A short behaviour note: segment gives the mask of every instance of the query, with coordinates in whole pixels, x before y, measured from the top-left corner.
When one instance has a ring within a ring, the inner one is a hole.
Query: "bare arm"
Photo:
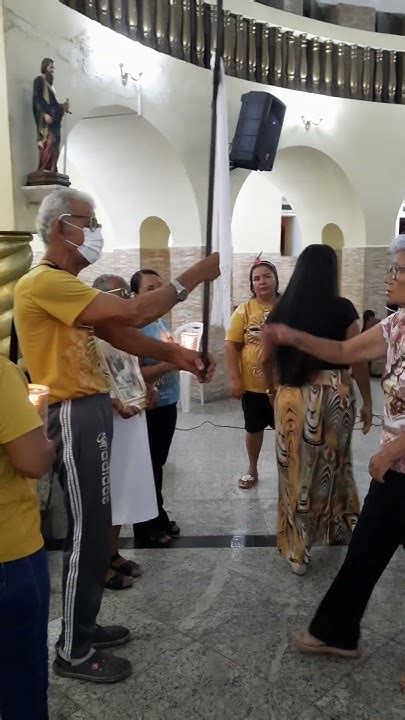
[[[363,402],[363,406],[360,411],[360,417],[363,423],[363,434],[367,434],[371,428],[372,422],[372,401],[369,371],[367,362],[359,362],[353,364],[352,368],[353,376],[359,388]],[[349,340],[360,335],[360,328],[359,323],[356,319],[348,329],[346,333],[346,339]]]
[[[167,362],[160,362],[154,365],[142,366],[141,371],[144,379],[146,383],[152,383],[163,375],[176,369],[176,367],[174,364]]]
[[[210,365],[206,368],[198,352],[180,346],[174,343],[162,342],[146,336],[141,332],[133,328],[125,327],[104,326],[102,327],[96,326],[95,334],[118,349],[135,356],[152,358],[169,363],[179,369],[188,371],[196,375],[201,382],[210,382],[215,368],[215,362],[210,358]]]
[[[106,293],[99,293],[76,319],[75,325],[86,325],[93,326],[112,323],[126,327],[142,327],[166,314],[177,303],[177,297],[175,287],[169,283],[159,289],[125,300],[114,295]],[[178,277],[178,281],[190,292],[202,282],[214,280],[219,274],[219,257],[217,252],[197,263]]]
[[[243,347],[243,343],[239,343],[227,340],[225,343],[225,353],[227,365],[228,375],[232,395],[237,399],[241,398],[243,394],[240,372],[240,353]]]
[[[46,438],[42,426],[29,432],[3,445],[4,449],[13,468],[28,478],[40,479],[50,470],[54,460],[55,455],[54,444]]]
[[[263,332],[269,345],[293,346],[306,353],[314,356],[331,364],[349,365],[378,358],[386,354],[387,347],[383,335],[381,324],[376,325],[366,332],[341,342],[316,337],[280,324],[276,323],[265,325]]]

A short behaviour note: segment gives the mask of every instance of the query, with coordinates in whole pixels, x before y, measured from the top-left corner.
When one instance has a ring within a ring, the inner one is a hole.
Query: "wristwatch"
[[[170,281],[170,284],[175,288],[177,297],[177,302],[182,302],[184,301],[188,298],[189,292],[178,280],[174,279]]]

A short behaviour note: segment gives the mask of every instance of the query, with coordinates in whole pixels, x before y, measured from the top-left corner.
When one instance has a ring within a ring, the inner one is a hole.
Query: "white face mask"
[[[101,256],[104,243],[102,232],[100,226],[94,230],[86,227],[83,230],[84,240],[82,245],[78,246],[74,243],[72,241],[66,240],[69,244],[73,245],[82,256],[86,259],[89,264],[94,264]]]

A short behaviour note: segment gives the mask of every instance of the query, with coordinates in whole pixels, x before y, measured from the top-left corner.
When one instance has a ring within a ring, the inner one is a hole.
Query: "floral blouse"
[[[387,357],[385,369],[382,381],[382,386],[384,394],[384,427],[382,435],[382,444],[392,441],[398,436],[398,432],[405,429],[405,308],[398,311],[381,322],[384,339],[387,343]],[[393,469],[405,474],[405,454],[404,457],[395,462]]]

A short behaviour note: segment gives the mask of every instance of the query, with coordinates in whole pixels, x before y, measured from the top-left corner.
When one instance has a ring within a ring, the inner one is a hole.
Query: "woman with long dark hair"
[[[244,414],[246,435],[246,447],[249,463],[248,471],[239,478],[239,487],[249,490],[258,480],[258,461],[263,441],[264,429],[269,426],[274,428],[274,413],[267,397],[262,365],[261,331],[270,311],[274,306],[278,295],[279,281],[276,267],[270,262],[258,259],[251,268],[249,280],[252,298],[238,306],[232,315],[230,325],[227,331],[225,349],[228,373],[232,396],[241,400]]]
[[[345,364],[363,362],[386,355],[386,364],[382,385],[384,393],[384,421],[380,448],[370,460],[369,471],[372,481],[357,525],[341,569],[323,599],[308,629],[297,632],[294,637],[295,644],[302,653],[341,656],[350,658],[359,656],[360,624],[373,589],[399,546],[405,544],[405,306],[405,235],[399,235],[390,247],[391,261],[385,279],[388,303],[397,305],[400,309],[361,335],[342,342],[321,338],[281,325],[274,325],[266,327],[266,344],[268,351],[274,346],[291,346],[302,352],[309,353],[331,364]],[[401,688],[405,691],[405,671],[397,677]]]
[[[348,364],[327,363],[292,347],[278,347],[273,353],[264,332],[264,371],[271,397],[276,383],[278,389],[275,398],[277,460],[279,477],[279,494],[277,540],[279,551],[296,574],[305,574],[310,560],[310,549],[316,540],[327,544],[348,544],[360,512],[359,500],[352,472],[351,441],[356,415],[355,395]],[[340,340],[353,337],[360,332],[357,313],[352,303],[338,294],[338,274],[336,253],[330,246],[311,245],[301,253],[287,289],[269,318],[269,322],[282,323],[317,336]],[[370,384],[366,364],[353,365],[353,371],[363,398],[363,407],[360,413],[363,423],[363,432],[368,432],[372,419]]]

